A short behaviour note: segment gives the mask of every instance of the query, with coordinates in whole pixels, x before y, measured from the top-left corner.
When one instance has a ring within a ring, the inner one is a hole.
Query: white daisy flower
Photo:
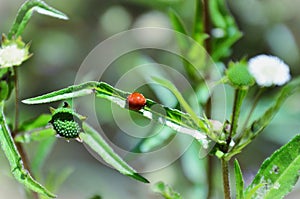
[[[282,61],[282,60],[275,56],[265,55],[258,55],[258,56],[251,58],[248,63],[249,66],[248,69],[250,73],[255,79],[257,84],[263,87],[268,87],[273,85],[277,85],[280,86],[284,84],[290,80],[291,78],[289,67],[289,66]]]
[[[27,56],[28,54],[26,49],[18,48],[17,44],[11,44],[13,45],[4,46],[4,47],[0,49],[0,66],[3,67],[9,67],[16,66],[20,65],[23,61],[27,59]]]

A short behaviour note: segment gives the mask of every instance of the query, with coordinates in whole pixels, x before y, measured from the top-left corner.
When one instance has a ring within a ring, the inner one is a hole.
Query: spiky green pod
[[[53,126],[54,130],[56,131],[59,136],[66,138],[78,138],[80,132],[82,132],[82,123],[83,117],[74,112],[71,108],[62,107],[54,110],[52,110],[52,118],[50,122]]]

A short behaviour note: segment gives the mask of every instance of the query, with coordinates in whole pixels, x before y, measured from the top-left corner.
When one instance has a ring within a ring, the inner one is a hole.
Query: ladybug
[[[146,104],[146,99],[141,93],[135,92],[127,96],[127,102],[129,109],[137,111],[143,108]]]

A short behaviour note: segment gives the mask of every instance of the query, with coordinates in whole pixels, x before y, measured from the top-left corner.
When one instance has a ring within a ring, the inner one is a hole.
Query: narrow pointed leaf
[[[95,82],[91,81],[78,85],[71,86],[66,88],[36,97],[24,100],[21,102],[28,104],[37,104],[48,103],[56,101],[69,99],[83,96],[95,93],[97,97],[109,100],[110,101],[125,109],[129,109],[126,101],[127,97],[130,93],[121,90],[113,87],[105,82]],[[194,123],[192,117],[188,114],[175,109],[170,108],[157,103],[147,98],[145,107],[140,110],[136,112],[149,119],[156,121],[173,129],[181,133],[187,134],[193,137],[202,142],[203,146],[207,146],[207,137],[204,133],[199,131],[199,127]],[[160,107],[159,110],[150,108],[153,107]],[[197,120],[202,120],[198,118]]]
[[[179,32],[187,35],[187,31],[185,26],[184,25],[182,20],[176,12],[175,10],[171,9],[169,9],[169,15],[171,22],[173,26],[173,29]]]
[[[236,199],[243,199],[244,197],[243,198],[244,186],[244,182],[240,166],[237,160],[237,158],[234,162],[235,181],[236,185]]]
[[[56,197],[54,194],[49,191],[39,183],[35,180],[32,177],[25,169],[23,165],[21,157],[14,142],[9,129],[6,122],[5,117],[3,113],[3,106],[4,105],[0,104],[1,108],[0,117],[0,142],[2,149],[8,160],[10,165],[12,174],[14,175],[15,179],[31,190],[38,193],[46,195],[52,198]]]
[[[212,34],[212,53],[211,55],[214,60],[218,61],[222,58],[224,57],[228,57],[231,53],[231,49],[233,44],[242,37],[242,33],[240,32],[238,27],[233,16],[230,13],[225,0],[213,0],[209,1],[209,7],[210,17],[211,17],[214,30],[216,30],[217,34]]]
[[[175,10],[171,9],[169,9],[169,12],[168,12],[171,23],[174,30],[185,35],[187,35],[188,34],[185,26],[184,25],[182,20],[176,12]],[[189,46],[189,41],[187,41],[187,37],[184,37],[180,35],[175,35],[177,36],[176,38],[179,46],[182,51],[186,51]]]
[[[191,118],[196,125],[202,130],[210,136],[213,140],[217,141],[217,139],[210,131],[208,127],[209,125],[208,121],[204,119],[200,119],[197,115],[185,100],[181,94],[174,85],[170,82],[166,80],[155,77],[152,79],[161,85],[169,89],[175,96],[178,100],[179,102],[191,117]]]
[[[227,18],[228,13],[224,12],[222,12],[221,7],[222,9],[222,5],[219,5],[225,0],[210,0],[209,2],[209,6],[210,16],[213,23],[216,27],[220,28],[225,29],[227,25],[226,20],[226,16]],[[223,6],[225,6],[224,4]]]
[[[120,157],[120,156],[116,154],[106,141],[103,139],[99,133],[86,123],[84,121],[83,125],[83,129],[85,133],[80,133],[79,137],[83,140],[84,144],[85,143],[99,155],[100,155],[103,160],[121,173],[128,176],[145,183],[149,183],[149,181],[140,175]]]
[[[258,189],[259,189],[265,185],[266,184],[261,184],[263,183],[259,184],[248,190],[247,191],[247,192],[244,197],[244,199],[252,199],[256,193]]]
[[[40,104],[53,102],[73,98],[89,95],[93,93],[94,93],[94,89],[97,87],[98,83],[99,82],[88,82],[78,85],[70,86],[64,89],[63,89],[46,94],[36,97],[24,100],[22,102],[26,104]]]
[[[51,114],[42,114],[37,117],[26,121],[21,124],[18,131],[29,131],[38,128],[44,127],[48,124],[51,119]]]
[[[258,198],[271,199],[275,198],[279,199],[282,198],[292,190],[297,181],[299,177],[300,165],[300,135],[298,135],[285,145],[278,150],[273,153],[269,158],[264,161],[260,168],[260,169],[249,187],[247,188],[246,193],[259,184],[264,184],[264,186],[260,187],[252,198]]]
[[[52,127],[48,125],[48,124],[51,119],[51,114],[43,114],[37,117],[38,118],[31,119],[22,123],[19,128],[19,132],[14,138],[15,142],[28,143],[34,141],[41,141],[47,139],[51,139],[56,133]]]
[[[18,12],[17,16],[10,31],[8,35],[9,40],[10,39],[14,36],[16,37],[20,36],[23,32],[26,26],[34,11],[38,12],[38,13],[50,16],[61,19],[67,20],[68,18],[65,14],[51,7],[41,0],[27,0],[20,8]]]
[[[52,128],[41,128],[39,129],[35,129],[31,131],[22,132],[17,135],[14,139],[16,142],[25,143],[29,143],[35,141],[42,141],[46,139],[50,139],[56,135],[56,133],[54,129]]]
[[[250,128],[251,129],[247,129],[248,131],[251,130],[251,134],[257,135],[259,133],[264,130],[265,127],[270,123],[273,118],[277,113],[280,109],[282,105],[288,97],[289,97],[295,92],[300,90],[300,78],[297,78],[282,88],[274,104],[258,119],[253,122]]]

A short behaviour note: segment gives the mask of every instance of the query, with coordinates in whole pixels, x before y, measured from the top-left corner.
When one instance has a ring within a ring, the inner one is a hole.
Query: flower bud
[[[51,109],[52,114],[52,118],[50,122],[55,130],[59,136],[66,138],[78,138],[80,132],[82,132],[82,122],[85,118],[82,116],[76,113],[70,108],[69,108],[65,106],[57,109]]]

